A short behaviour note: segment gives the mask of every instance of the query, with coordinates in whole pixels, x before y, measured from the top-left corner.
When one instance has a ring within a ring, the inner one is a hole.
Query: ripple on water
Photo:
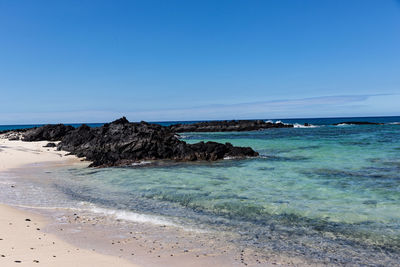
[[[323,264],[332,263],[345,265],[380,266],[396,266],[400,260],[400,158],[397,145],[400,141],[400,133],[391,126],[324,127],[308,129],[283,129],[246,133],[187,133],[184,138],[190,142],[205,141],[230,142],[235,145],[252,147],[262,154],[257,159],[233,160],[224,160],[216,162],[186,163],[170,162],[166,165],[136,168],[84,169],[64,169],[48,174],[52,188],[64,193],[69,199],[88,202],[107,209],[159,216],[178,224],[219,231],[229,231],[241,234],[232,241],[236,244],[255,247],[263,251],[272,251],[279,254],[302,256]]]

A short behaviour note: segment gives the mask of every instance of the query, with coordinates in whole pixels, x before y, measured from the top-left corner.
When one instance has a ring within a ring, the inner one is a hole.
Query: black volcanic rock
[[[178,139],[176,135],[170,128],[155,124],[150,124],[145,122],[135,123],[130,123],[126,118],[122,118],[98,128],[91,128],[85,125],[70,131],[62,137],[61,141],[58,145],[58,149],[67,151],[80,157],[84,157],[92,162],[91,166],[120,166],[127,165],[140,160],[151,160],[168,159],[180,161],[184,161],[207,160],[212,161],[222,159],[225,157],[239,157],[256,156],[259,154],[248,147],[235,147],[228,143],[224,144],[212,142],[192,144],[188,144]]]
[[[130,123],[126,118],[124,115],[123,117],[112,122],[112,124],[125,124]]]
[[[258,153],[249,147],[236,147],[229,143],[224,144],[213,142],[202,142],[194,144],[189,144],[178,139],[178,136],[171,127],[166,127],[156,124],[150,124],[146,122],[135,123],[131,123],[124,117],[113,122],[105,124],[102,127],[92,128],[84,124],[78,128],[61,124],[53,125],[46,125],[41,127],[3,132],[3,138],[20,138],[24,141],[62,141],[57,145],[57,149],[67,151],[79,157],[83,157],[92,162],[91,166],[99,166],[103,167],[112,166],[125,166],[141,160],[160,160],[193,161],[199,160],[212,161],[218,160],[227,157],[238,158],[258,156]],[[240,129],[246,128],[250,130],[254,122],[246,124],[240,122]],[[221,129],[226,129],[230,122],[225,122]],[[55,143],[49,143],[44,147],[54,147]]]
[[[54,125],[50,124],[41,127],[33,128],[26,130],[23,136],[22,140],[25,141],[44,141],[42,140],[51,141],[58,141],[63,137],[69,132],[75,129],[75,128],[71,126],[67,126],[63,124],[58,124]]]
[[[174,132],[219,132],[242,131],[250,131],[266,129],[275,128],[291,128],[294,126],[290,124],[267,122],[261,120],[233,120],[229,121],[215,121],[201,122],[190,124],[178,124],[170,125],[169,128]]]
[[[341,124],[354,125],[383,125],[384,123],[371,122],[359,121],[346,121],[348,122],[343,122],[332,124],[336,126]]]
[[[2,139],[3,138],[7,139],[11,141],[20,140],[22,136],[22,134],[28,130],[29,129],[14,129],[12,130],[6,130],[0,131],[0,135]]]
[[[54,143],[50,142],[51,143],[48,143],[44,146],[42,147],[54,147],[58,146]]]
[[[22,133],[26,132],[29,128],[24,128],[22,129],[18,129],[4,130],[0,131],[0,134],[11,133]]]

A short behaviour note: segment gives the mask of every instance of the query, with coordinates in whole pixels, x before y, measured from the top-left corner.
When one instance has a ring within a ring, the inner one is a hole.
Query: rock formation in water
[[[215,121],[201,122],[190,124],[175,124],[168,127],[174,132],[219,132],[242,131],[250,131],[266,129],[275,128],[293,128],[294,126],[290,124],[267,122],[260,120],[232,120],[228,121]]]
[[[60,150],[67,151],[79,157],[83,157],[92,162],[91,166],[99,166],[103,167],[112,166],[125,166],[141,160],[159,160],[194,161],[199,160],[214,161],[228,157],[239,158],[256,156],[259,154],[249,147],[236,147],[229,143],[203,142],[192,144],[179,140],[177,135],[169,128],[156,124],[150,124],[145,122],[135,123],[131,123],[124,117],[115,121],[96,128],[92,128],[86,125],[75,128],[61,124],[55,125],[47,125],[40,127],[26,130],[23,134],[22,141],[40,141],[44,140],[53,141],[62,141],[56,146]]]
[[[72,131],[63,137],[58,145],[58,149],[68,151],[80,157],[86,157],[86,159],[92,161],[92,166],[116,166],[127,165],[142,160],[149,160],[168,159],[182,161],[209,160],[212,161],[229,157],[237,157],[256,156],[259,154],[248,147],[235,147],[228,143],[223,144],[212,142],[192,144],[188,144],[178,139],[174,132],[167,128],[160,125],[143,122],[137,123],[130,123],[124,117],[111,123],[97,128],[93,128],[83,125],[74,131]]]

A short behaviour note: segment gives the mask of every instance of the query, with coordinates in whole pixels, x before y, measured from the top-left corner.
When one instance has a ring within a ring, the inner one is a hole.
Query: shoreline
[[[193,142],[209,139],[213,141],[228,140],[238,145],[255,146],[266,158],[242,161],[225,161],[209,164],[183,164],[171,167],[129,168],[87,168],[88,163],[79,161],[74,157],[65,157],[53,148],[42,148],[43,143],[0,141],[0,165],[4,165],[4,158],[10,162],[6,167],[16,166],[7,173],[0,173],[1,201],[44,216],[50,222],[41,230],[55,235],[73,246],[120,258],[144,266],[270,266],[275,264],[284,266],[395,265],[399,262],[398,223],[399,192],[395,180],[398,176],[399,148],[392,144],[398,141],[397,127],[389,126],[325,128],[294,132],[281,138],[273,138],[277,133],[264,131],[249,134],[190,134],[184,139]],[[29,164],[21,167],[19,163]]]
[[[71,266],[71,259],[76,266],[111,266],[107,262],[118,263],[118,266],[202,266],[206,265],[217,266],[270,266],[277,265],[292,266],[296,259],[288,259],[276,254],[274,258],[262,257],[254,257],[254,251],[227,243],[223,237],[220,241],[221,234],[202,233],[181,228],[175,225],[158,225],[148,222],[127,222],[115,216],[64,208],[58,208],[54,209],[22,206],[16,207],[0,204],[0,210],[7,220],[1,220],[3,225],[0,238],[12,240],[10,234],[16,238],[15,245],[11,246],[5,242],[1,243],[1,254],[6,256],[0,258],[1,266],[15,265],[15,260],[31,264],[36,260],[44,266]],[[57,151],[53,148],[43,147],[47,141],[33,142],[11,141],[4,139],[0,139],[0,174],[13,174],[25,179],[30,176],[41,178],[37,173],[46,167],[78,166],[86,167],[89,163],[83,162],[75,156],[65,156],[67,152]],[[13,232],[7,232],[7,223],[12,223],[15,227]],[[23,251],[24,258],[16,259],[22,254],[15,254],[16,250]],[[30,249],[32,247],[46,247],[46,249]],[[54,241],[57,246],[50,248]],[[30,222],[23,221],[29,217]]]

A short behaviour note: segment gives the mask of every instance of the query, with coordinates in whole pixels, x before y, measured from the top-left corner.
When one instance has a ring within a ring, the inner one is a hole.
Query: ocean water
[[[18,125],[0,125],[0,131],[11,130],[24,129],[38,127],[45,125],[43,124],[22,124]],[[99,127],[103,125],[105,123],[86,123],[88,126],[93,127]],[[70,125],[74,127],[78,127],[82,125],[82,123],[77,123],[73,124],[69,123],[66,123],[66,125]]]
[[[272,122],[280,121],[284,123],[299,124],[309,123],[315,125],[328,125],[342,122],[351,121],[365,121],[369,122],[390,123],[395,123],[400,121],[400,116],[388,116],[384,117],[356,117],[322,118],[310,118],[302,119],[304,118],[294,119],[262,119],[268,121],[274,121]],[[43,126],[45,124],[21,124],[19,125],[0,125],[0,131],[21,129],[37,127]],[[162,122],[150,122],[166,126],[179,123],[187,124],[199,122],[203,121],[164,121]],[[105,124],[103,123],[84,123],[91,127],[99,127]],[[66,125],[70,125],[74,127],[78,127],[82,125],[82,123],[65,123]]]
[[[290,123],[310,123],[314,126],[248,132],[214,133],[183,133],[180,138],[190,143],[202,141],[230,142],[234,145],[251,147],[260,153],[260,157],[240,160],[228,159],[216,162],[184,163],[173,163],[157,166],[136,165],[129,168],[113,168],[97,169],[64,167],[48,171],[48,180],[30,181],[33,196],[26,197],[24,201],[36,201],[35,205],[71,205],[72,201],[90,206],[94,212],[109,212],[122,218],[163,224],[167,223],[200,230],[220,230],[240,233],[240,237],[232,241],[238,244],[256,247],[261,250],[278,252],[290,256],[301,256],[317,262],[347,265],[398,266],[400,261],[400,132],[399,117],[362,118],[366,121],[384,122],[384,125],[346,125],[334,126],[330,124],[345,121],[360,121],[360,118],[328,119],[281,120]]]

